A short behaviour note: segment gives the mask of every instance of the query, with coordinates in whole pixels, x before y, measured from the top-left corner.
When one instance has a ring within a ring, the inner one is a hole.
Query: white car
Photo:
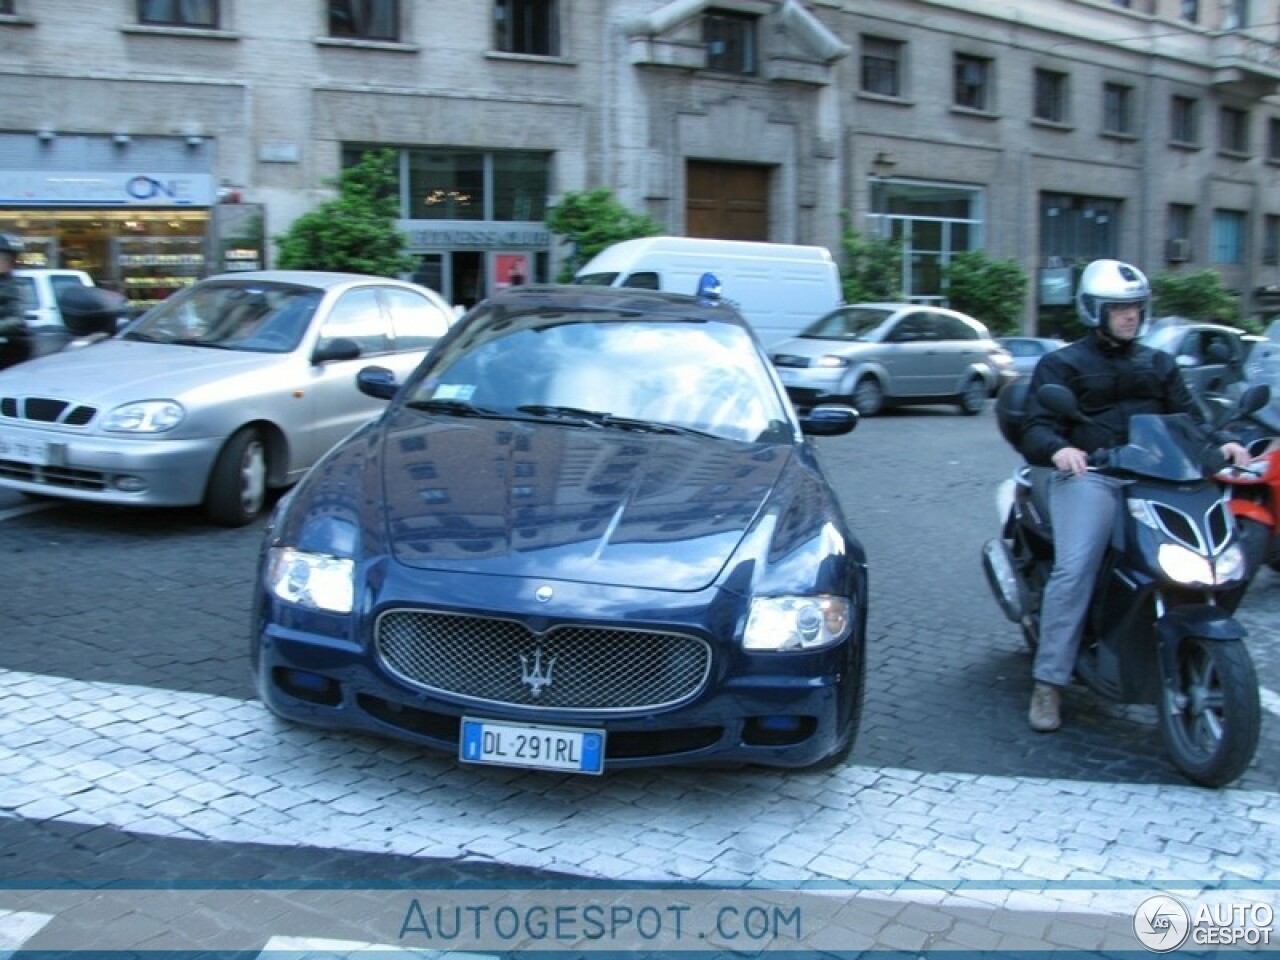
[[[64,324],[58,301],[60,293],[70,287],[91,287],[95,285],[89,274],[81,270],[50,268],[17,268],[13,273],[21,292],[30,345],[30,356],[37,357],[62,349],[73,337]]]
[[[177,293],[130,324],[122,333],[89,349],[55,353],[0,371],[0,486],[46,496],[124,505],[159,506],[203,505],[211,521],[230,526],[247,524],[262,512],[269,489],[291,485],[336,442],[383,410],[383,404],[357,390],[356,373],[372,362],[406,378],[454,319],[450,306],[436,292],[411,283],[371,276],[303,271],[260,271],[213,276]]]

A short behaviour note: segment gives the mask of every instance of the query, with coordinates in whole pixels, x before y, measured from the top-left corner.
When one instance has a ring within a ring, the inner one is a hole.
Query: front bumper
[[[190,506],[203,502],[208,477],[222,442],[219,438],[170,439],[80,435],[66,431],[32,427],[0,419],[0,486],[35,494],[111,504],[149,506]]]

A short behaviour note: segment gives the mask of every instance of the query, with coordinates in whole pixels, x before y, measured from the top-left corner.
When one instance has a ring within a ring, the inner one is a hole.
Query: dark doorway
[[[770,240],[768,217],[770,168],[756,165],[730,164],[689,160],[686,165],[686,236],[751,241],[766,241]]]

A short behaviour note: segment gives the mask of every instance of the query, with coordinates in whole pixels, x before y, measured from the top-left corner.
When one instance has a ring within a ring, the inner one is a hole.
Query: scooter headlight
[[[1215,562],[1215,572],[1219,583],[1225,583],[1244,579],[1248,574],[1245,552],[1239,543],[1233,543],[1225,549]]]
[[[1215,581],[1213,569],[1209,559],[1183,546],[1165,542],[1159,546],[1157,558],[1161,570],[1174,582],[1189,586],[1212,586]]]

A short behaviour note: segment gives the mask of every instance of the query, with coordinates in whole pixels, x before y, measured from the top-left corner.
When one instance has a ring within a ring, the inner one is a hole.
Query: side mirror
[[[356,359],[361,355],[361,348],[355,340],[343,337],[339,337],[328,341],[316,349],[312,357],[312,364],[318,364],[331,361],[340,361]]]
[[[1067,419],[1080,421],[1085,419],[1080,412],[1076,396],[1067,388],[1059,384],[1044,384],[1038,388],[1036,395],[1037,401],[1048,410]]]
[[[1270,387],[1266,384],[1253,384],[1245,388],[1239,399],[1238,406],[1241,414],[1246,415],[1254,413],[1267,406],[1270,401]]]
[[[364,394],[377,399],[389,400],[394,397],[399,387],[393,371],[387,368],[379,366],[369,366],[362,369],[357,373],[356,380],[357,388]]]
[[[815,407],[799,417],[802,434],[816,436],[841,436],[849,433],[857,426],[860,416],[856,409],[848,406],[829,404],[823,404]]]

